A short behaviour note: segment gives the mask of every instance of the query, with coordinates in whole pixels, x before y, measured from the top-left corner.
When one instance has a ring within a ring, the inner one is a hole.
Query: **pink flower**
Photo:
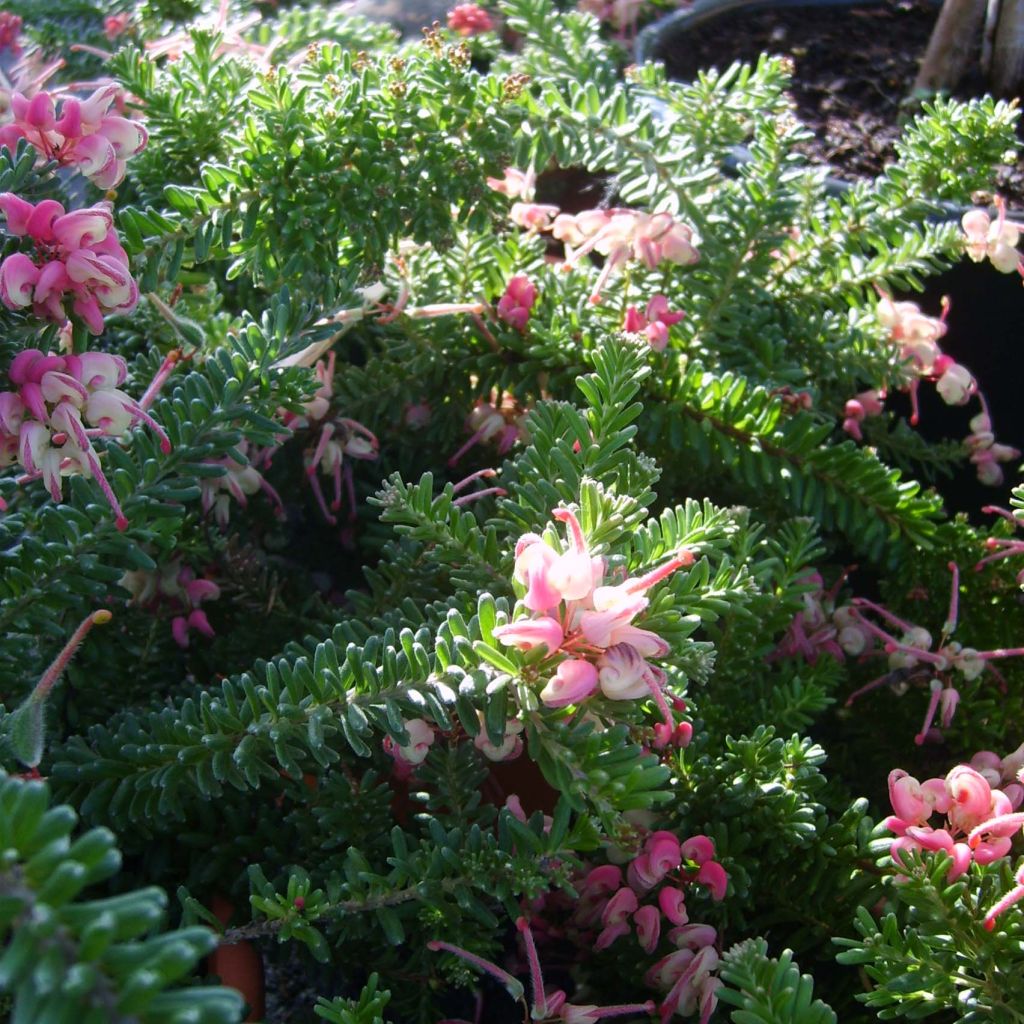
[[[583,659],[566,659],[560,663],[555,675],[542,690],[540,696],[543,703],[549,707],[559,708],[578,703],[593,693],[598,686],[598,674],[593,665]]]
[[[968,832],[991,815],[993,792],[987,781],[978,772],[966,765],[958,765],[951,770],[946,777],[946,788],[952,801],[948,814],[950,822],[963,832]]]
[[[1019,226],[1006,220],[1005,201],[997,199],[997,219],[993,221],[985,210],[979,209],[971,210],[962,217],[962,225],[965,235],[964,242],[967,255],[975,262],[981,262],[987,257],[995,268],[1002,273],[1012,273],[1020,268],[1020,257],[1016,248],[1019,242]]]
[[[546,646],[548,654],[554,654],[561,645],[564,636],[561,624],[555,619],[548,616],[542,616],[537,618],[516,620],[515,622],[495,628],[492,634],[503,644],[516,647],[522,650],[530,650],[541,645]]]
[[[557,553],[536,534],[526,534],[517,542],[515,567],[513,577],[528,588],[522,602],[529,610],[542,613],[557,607],[561,600],[561,594],[549,580],[548,572],[558,557]]]
[[[640,211],[623,208],[584,211],[574,216],[563,214],[556,218],[552,229],[554,236],[566,243],[566,258],[562,269],[569,270],[578,264],[581,257],[593,250],[604,256],[605,261],[590,296],[590,302],[596,304],[601,301],[601,290],[612,274],[630,260],[640,261],[651,271],[664,261],[687,266],[699,261],[699,254],[693,242],[694,234],[691,228],[667,213],[646,214]]]
[[[516,275],[510,279],[502,296],[497,305],[498,317],[520,332],[525,331],[530,315],[530,311],[536,300],[536,289],[525,275]]]
[[[642,949],[648,954],[652,953],[657,946],[660,933],[661,921],[661,916],[658,908],[652,905],[647,905],[636,911],[633,916],[633,921],[637,929],[637,938]]]
[[[39,279],[40,270],[27,255],[19,252],[11,254],[0,265],[0,299],[10,309],[23,308],[32,304],[35,286]]]
[[[860,393],[846,403],[844,410],[845,418],[842,425],[843,429],[858,441],[863,441],[860,424],[865,418],[880,415],[883,410],[884,393],[877,390],[869,390]]]
[[[242,463],[230,455],[207,461],[207,465],[218,466],[224,470],[223,475],[211,477],[203,477],[201,481],[201,507],[205,516],[212,511],[216,522],[223,527],[229,522],[232,499],[244,508],[248,503],[248,498],[262,490],[272,501],[280,519],[284,516],[283,505],[277,492],[248,458],[248,442],[243,441],[234,449],[247,461]]]
[[[559,212],[559,207],[553,205],[516,202],[511,208],[509,214],[510,220],[515,224],[531,233],[543,232],[549,229],[553,219]]]
[[[548,581],[564,601],[576,601],[588,598],[603,573],[604,560],[591,556],[578,519],[570,509],[560,508],[551,512],[554,519],[566,523],[569,542],[569,549],[557,556],[547,570]]]
[[[630,885],[642,892],[654,887],[673,869],[679,867],[682,861],[682,855],[679,841],[671,832],[659,831],[651,834],[645,842],[642,854],[635,858],[628,873]]]
[[[104,32],[109,41],[113,41],[127,30],[131,21],[131,17],[130,13],[124,12],[124,13],[106,16],[104,20]]]
[[[10,308],[24,308],[31,304],[37,316],[62,322],[66,319],[65,298],[70,294],[73,310],[94,334],[102,333],[105,314],[131,312],[138,300],[138,289],[130,273],[127,254],[117,241],[109,208],[103,205],[66,213],[59,203],[47,199],[34,206],[11,193],[0,194],[0,208],[6,216],[10,233],[31,239],[35,249],[35,261],[22,252],[9,255],[0,266],[0,298]]]
[[[12,55],[16,57],[23,51],[19,41],[22,24],[22,17],[7,11],[0,11],[0,52],[9,49]]]
[[[953,363],[943,371],[936,384],[936,390],[945,403],[951,405],[964,405],[977,390],[977,385],[969,370],[960,364]]]
[[[20,92],[14,92],[10,99],[10,112],[13,119],[0,133],[0,144],[13,148],[19,138],[27,139],[39,152],[41,160],[56,160],[60,165],[74,167],[101,189],[112,189],[124,179],[127,160],[142,151],[148,140],[146,130],[140,123],[109,113],[120,92],[117,84],[101,85],[88,99],[64,98],[58,112],[51,94],[40,91],[30,99]]]
[[[525,172],[511,166],[504,169],[504,177],[500,179],[490,177],[486,179],[488,186],[493,190],[501,193],[509,197],[529,202],[533,201],[536,178],[535,172],[532,167]]]
[[[7,462],[20,461],[29,478],[42,478],[54,501],[62,499],[62,476],[77,472],[95,479],[114,513],[119,530],[127,526],[121,507],[102,470],[91,438],[98,435],[117,438],[141,420],[158,434],[163,451],[170,452],[170,442],[161,428],[138,403],[115,386],[123,382],[128,370],[120,357],[97,353],[63,356],[45,355],[37,349],[25,349],[11,363],[8,376],[18,390],[0,401],[0,446]]]
[[[629,333],[643,333],[652,349],[659,352],[664,351],[668,341],[668,328],[684,318],[685,313],[669,311],[667,297],[658,293],[649,300],[644,314],[640,314],[635,306],[629,306],[623,324],[623,331]]]
[[[389,735],[385,737],[383,743],[385,751],[401,766],[413,768],[425,760],[434,741],[435,737],[434,731],[426,721],[420,718],[415,718],[402,722],[409,736],[409,743],[399,747]]]
[[[458,5],[448,12],[447,19],[448,28],[453,31],[463,36],[469,36],[492,30],[494,26],[493,20],[487,11],[475,3],[467,3]]]
[[[674,925],[680,926],[688,923],[688,915],[686,910],[684,893],[677,888],[670,886],[664,886],[659,890],[658,897],[659,907],[666,918]]]

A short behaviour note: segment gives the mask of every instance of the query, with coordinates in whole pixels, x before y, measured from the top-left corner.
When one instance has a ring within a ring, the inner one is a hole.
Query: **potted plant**
[[[1009,1013],[1019,1000],[1020,773],[1020,540],[1011,504],[958,518],[922,480],[955,465],[1014,484],[1017,458],[937,308],[895,297],[967,255],[993,275],[1017,257],[1012,223],[978,211],[965,222],[932,219],[935,197],[967,203],[1012,143],[1015,112],[986,101],[940,103],[906,133],[895,166],[838,196],[798,149],[782,59],[675,83],[651,63],[625,71],[596,17],[535,0],[507,0],[474,51],[456,25],[406,43],[331,8],[197,10],[147,3],[110,28],[111,38],[62,84],[47,32],[24,20],[25,63],[0,130],[0,257],[1,644],[0,982],[16,1020],[239,1021],[243,996],[201,978],[198,963],[220,943],[273,958],[281,945],[306,966],[321,998],[295,1012],[342,1024],[448,1019],[828,1021],[942,1010],[963,1020]],[[901,421],[897,395],[928,417],[930,399],[970,416],[963,442],[936,444]],[[218,892],[235,906],[227,928],[196,925]],[[83,40],[108,13],[75,7]],[[726,164],[738,144],[750,154],[738,170]],[[171,885],[183,909],[163,920]]]

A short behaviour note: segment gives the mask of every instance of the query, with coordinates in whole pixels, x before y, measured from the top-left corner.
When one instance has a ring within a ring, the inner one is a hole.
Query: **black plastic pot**
[[[637,64],[649,61],[668,44],[679,41],[689,32],[719,17],[739,11],[751,11],[782,9],[859,9],[883,6],[886,0],[696,0],[690,7],[667,14],[644,28],[637,36],[634,47],[634,58]],[[969,208],[945,201],[935,200],[936,212],[930,219],[939,220],[958,220]],[[728,170],[736,169],[751,158],[749,152],[744,146],[736,146],[726,166]],[[851,188],[852,184],[830,175],[826,180],[826,192],[831,195],[841,195]],[[662,106],[653,97],[650,102],[657,112]],[[932,0],[938,9],[941,0]]]
[[[924,294],[896,295],[919,303],[924,310],[937,316],[943,296],[950,298],[949,333],[943,341],[943,350],[968,367],[977,379],[989,403],[998,440],[1024,450],[1024,406],[1019,399],[1020,381],[1024,379],[1024,347],[1020,343],[1020,324],[1024,318],[1024,291],[1017,276],[1000,274],[987,264],[974,264],[966,260],[927,282]],[[639,64],[670,47],[682,43],[687,33],[718,17],[740,11],[797,8],[821,10],[879,7],[885,0],[697,0],[691,7],[666,15],[643,29],[636,39],[634,57]],[[1005,466],[1006,484],[999,488],[986,487],[977,482],[972,466],[965,467],[950,481],[941,482],[939,486],[950,510],[966,512],[979,519],[980,506],[990,503],[1006,504],[1009,489],[1019,478],[1012,463]],[[964,437],[969,432],[968,419],[978,410],[975,402],[968,408],[949,408],[929,388],[923,388],[920,432],[930,440]],[[969,207],[935,201],[936,210],[931,219],[942,221],[958,221]],[[852,186],[846,182],[830,176],[826,181],[827,193],[840,196]],[[736,169],[751,158],[744,147],[736,147],[727,166]],[[898,407],[899,396],[893,398],[897,413],[910,413]],[[663,106],[652,98],[656,113]]]

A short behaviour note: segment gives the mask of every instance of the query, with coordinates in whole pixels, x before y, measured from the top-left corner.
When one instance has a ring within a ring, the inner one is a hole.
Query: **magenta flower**
[[[680,926],[687,924],[688,920],[688,915],[686,910],[684,893],[679,889],[672,886],[663,886],[658,892],[658,902],[662,913],[673,925]]]
[[[633,914],[633,921],[637,930],[637,938],[642,949],[647,953],[653,953],[657,946],[661,927],[661,915],[658,908],[652,905],[647,905],[640,908]]]
[[[146,130],[140,123],[109,113],[121,89],[116,84],[102,85],[85,100],[64,98],[58,112],[53,95],[43,91],[38,92],[31,99],[19,92],[13,92],[10,101],[11,122],[0,128],[0,144],[13,151],[19,139],[26,139],[39,151],[41,160],[55,160],[62,165],[75,168],[101,189],[111,189],[123,180],[128,159],[142,151],[148,142]]]
[[[94,334],[102,333],[105,315],[130,312],[138,302],[138,289],[130,273],[128,256],[117,240],[109,207],[102,205],[66,213],[60,203],[47,199],[34,206],[12,193],[2,193],[0,197],[0,208],[6,217],[9,234],[30,239],[36,252],[34,260],[24,253],[13,253],[0,264],[0,298],[8,308],[19,309],[31,306],[37,316],[63,323],[67,316],[64,304],[66,296],[71,296],[73,310]]]
[[[501,319],[520,332],[524,331],[530,316],[530,311],[536,300],[536,290],[534,286],[525,275],[515,275],[510,279],[502,296],[497,305],[497,314]]]
[[[969,765],[957,765],[942,779],[930,779],[922,784],[899,769],[889,773],[890,797],[895,814],[886,819],[885,826],[897,835],[890,848],[890,855],[898,866],[905,867],[901,854],[907,850],[944,851],[954,859],[947,877],[951,882],[967,871],[972,859],[980,864],[990,863],[1006,855],[1011,847],[1011,839],[1024,823],[1024,814],[1014,813],[1015,802],[1005,792],[992,788],[988,779]],[[928,822],[934,811],[946,815],[945,827],[933,828]]]
[[[599,952],[607,948],[622,936],[630,932],[629,918],[638,910],[638,898],[631,888],[622,887],[607,903],[601,917],[603,928],[594,945],[594,949]]]

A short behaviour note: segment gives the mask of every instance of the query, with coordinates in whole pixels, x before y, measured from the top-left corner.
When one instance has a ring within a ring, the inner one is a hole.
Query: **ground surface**
[[[754,61],[762,51],[790,56],[795,66],[792,94],[799,118],[813,131],[815,138],[801,147],[813,160],[830,164],[836,176],[849,180],[878,174],[895,157],[893,145],[900,132],[900,122],[910,111],[903,101],[909,95],[936,16],[936,6],[917,0],[900,0],[880,6],[855,9],[797,8],[729,13],[666,42],[656,57],[665,61],[671,78],[692,79],[700,68],[717,67],[722,70],[735,60]],[[1004,173],[999,189],[1016,208],[1024,208],[1024,165],[1020,161]],[[961,98],[983,93],[983,82],[967,80],[957,89]]]

